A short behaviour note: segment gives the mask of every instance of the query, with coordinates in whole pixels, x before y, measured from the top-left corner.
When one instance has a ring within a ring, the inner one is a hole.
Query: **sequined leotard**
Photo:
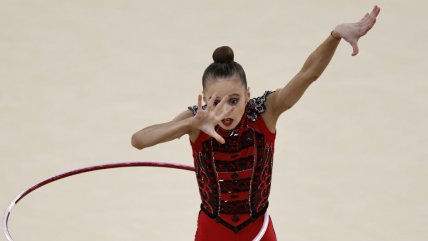
[[[196,241],[223,240],[252,240],[252,235],[257,232],[261,225],[263,215],[268,207],[268,200],[271,184],[274,144],[276,134],[269,131],[261,115],[265,110],[266,97],[273,91],[266,91],[261,97],[253,98],[247,103],[245,111],[237,127],[232,130],[227,131],[217,126],[216,131],[225,139],[226,143],[222,145],[213,138],[201,131],[195,142],[189,141],[192,147],[194,162],[201,200],[201,210],[198,220],[198,229],[196,235]],[[271,221],[270,228],[262,240],[276,240]],[[189,108],[195,116],[198,108],[196,105]]]

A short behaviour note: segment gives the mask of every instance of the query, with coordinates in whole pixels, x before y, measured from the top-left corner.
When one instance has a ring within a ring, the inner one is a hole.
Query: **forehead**
[[[230,95],[234,94],[243,95],[245,92],[245,88],[242,82],[239,78],[240,77],[231,77],[227,78],[220,78],[209,80],[205,89],[204,88],[204,93],[209,99],[215,93],[217,97],[221,97]]]

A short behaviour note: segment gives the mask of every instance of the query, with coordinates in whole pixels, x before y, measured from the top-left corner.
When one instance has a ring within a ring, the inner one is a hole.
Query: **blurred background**
[[[185,0],[180,1],[90,0],[63,1],[45,0],[1,0],[0,5],[0,206],[3,210],[19,193],[35,183],[51,176],[77,168],[100,164],[129,161],[151,161],[172,162],[193,165],[188,136],[140,151],[130,145],[132,134],[146,126],[169,121],[189,106],[195,104],[202,89],[201,78],[203,71],[212,61],[211,56],[214,49],[224,45],[232,46],[236,59],[245,69],[253,98],[259,96],[265,91],[283,87],[299,71],[307,57],[323,41],[337,24],[358,21],[377,4],[382,9],[375,27],[359,41],[360,53],[352,58],[352,47],[342,40],[331,63],[321,77],[311,85],[297,104],[282,115],[278,123],[272,187],[269,210],[278,239],[286,241],[331,240],[364,241],[428,241],[428,142],[427,138],[428,96],[426,45],[428,38],[428,3],[422,0],[406,1],[395,0],[327,1],[207,1]],[[11,212],[10,231],[15,240],[105,240],[194,240],[200,200],[195,175],[185,171],[138,167],[106,170],[74,176],[51,184],[35,191],[20,202]]]

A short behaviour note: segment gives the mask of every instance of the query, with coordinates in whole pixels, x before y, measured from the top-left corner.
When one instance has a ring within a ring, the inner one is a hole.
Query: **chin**
[[[232,126],[228,126],[220,125],[221,128],[225,130],[233,130],[235,127],[231,125]]]

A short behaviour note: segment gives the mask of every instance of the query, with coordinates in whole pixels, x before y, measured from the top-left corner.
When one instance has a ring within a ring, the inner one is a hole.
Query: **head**
[[[213,54],[214,62],[208,66],[204,72],[202,79],[203,91],[203,98],[206,103],[210,100],[214,93],[217,96],[215,104],[219,103],[222,98],[228,95],[229,99],[224,107],[227,108],[235,107],[234,111],[231,113],[219,124],[223,129],[228,130],[234,129],[240,121],[245,111],[246,105],[250,98],[250,93],[247,84],[245,72],[240,64],[234,61],[234,55],[232,49],[227,46],[223,46],[216,49]]]

